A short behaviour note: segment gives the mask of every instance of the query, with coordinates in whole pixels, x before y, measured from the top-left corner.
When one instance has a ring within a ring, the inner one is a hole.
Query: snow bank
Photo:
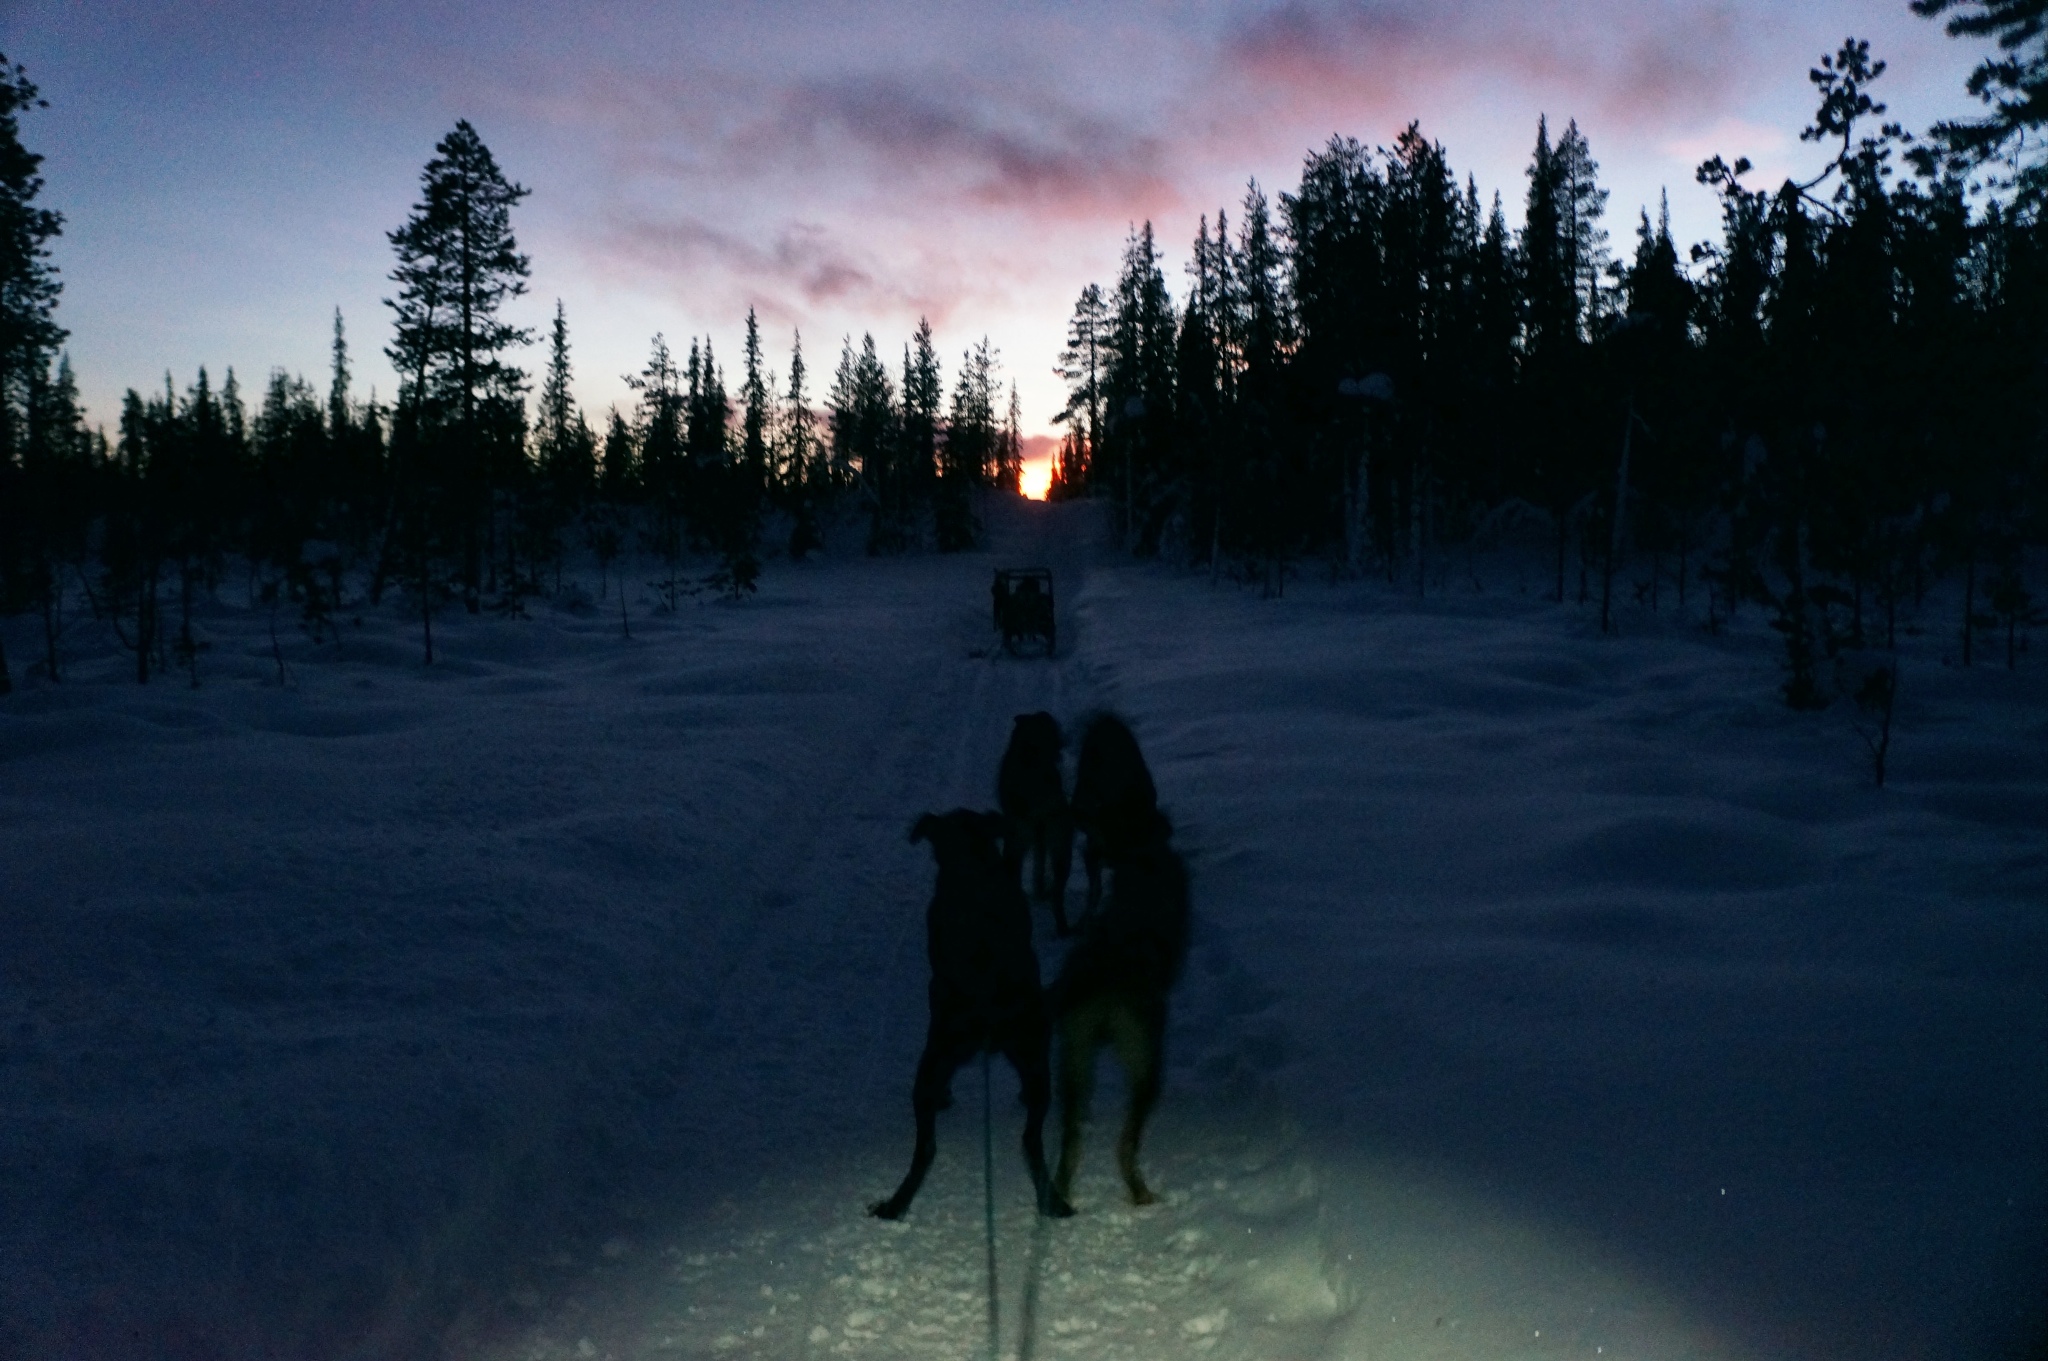
[[[963,1069],[928,1185],[902,1225],[864,1217],[909,1156],[908,1080],[922,1036],[925,855],[904,838],[919,811],[989,802],[1012,714],[1114,706],[1132,718],[1194,869],[1198,941],[1175,1010],[1168,1091],[1145,1154],[1163,1206],[1125,1207],[1098,1131],[1067,1223],[1032,1216],[1010,1076],[995,1071],[1003,1352],[1020,1357],[1996,1357],[2040,1325],[2048,1258],[2048,696],[2031,669],[1960,671],[1908,652],[1890,788],[1874,791],[1845,718],[1785,711],[1763,631],[1714,637],[1645,613],[1605,640],[1568,608],[1468,591],[1417,602],[1372,585],[1301,584],[1276,601],[1105,555],[1089,506],[994,507],[995,550],[955,557],[771,564],[760,598],[657,615],[636,589],[629,643],[611,601],[523,620],[442,618],[431,669],[396,609],[319,648],[287,635],[283,686],[264,613],[209,608],[200,685],[134,686],[112,641],[78,628],[63,685],[24,680],[0,715],[0,1353],[46,1356],[962,1356],[983,1349],[979,1073]],[[993,565],[1051,565],[1063,608],[1055,663],[990,656],[985,583]]]

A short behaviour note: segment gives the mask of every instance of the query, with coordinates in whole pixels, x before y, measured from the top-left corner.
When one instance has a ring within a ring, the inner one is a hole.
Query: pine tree
[[[768,445],[769,393],[762,372],[762,353],[755,310],[750,306],[747,318],[744,351],[744,377],[740,397],[743,412],[740,459],[748,496],[757,500],[767,485],[769,457]]]
[[[972,548],[979,540],[981,528],[974,509],[974,490],[991,482],[999,455],[994,399],[995,352],[985,338],[964,353],[949,406],[943,442],[934,516],[940,551],[959,551]]]
[[[1021,404],[1015,380],[1010,383],[1009,400],[1000,439],[1000,449],[997,464],[996,486],[1001,490],[1017,494],[1021,486],[1022,463]]]
[[[865,502],[870,516],[869,552],[897,552],[907,545],[908,527],[904,520],[903,485],[897,460],[900,444],[899,419],[892,382],[879,356],[872,334],[864,334],[862,347],[848,369],[843,366],[844,390],[836,388],[835,429],[838,440],[834,455]]]
[[[928,319],[922,318],[905,353],[901,405],[901,459],[912,505],[920,507],[930,504],[938,471],[938,440],[944,394],[943,381]]]
[[[597,473],[595,439],[571,393],[572,374],[565,311],[559,299],[551,332],[549,362],[540,392],[536,441],[539,470],[564,508],[572,511],[580,506],[591,490]]]
[[[76,384],[68,355],[59,358],[54,376],[32,382],[18,475],[10,479],[9,470],[0,465],[0,520],[27,511],[13,527],[20,556],[10,565],[19,575],[0,578],[17,586],[19,596],[42,617],[45,647],[44,672],[51,683],[60,680],[59,642],[64,629],[66,567],[82,571],[89,543],[88,533],[97,508],[94,484],[98,470],[93,443],[85,429]]]
[[[1608,235],[1600,225],[1609,193],[1598,185],[1597,170],[1586,139],[1572,119],[1555,150],[1561,238],[1565,250],[1564,269],[1573,289],[1575,313],[1582,333],[1599,319],[1604,303],[1601,281],[1606,273]]]
[[[530,261],[519,253],[510,226],[510,210],[530,192],[507,179],[469,122],[460,120],[422,172],[422,197],[405,224],[387,235],[399,261],[391,277],[399,286],[398,297],[385,300],[394,310],[396,334],[388,353],[405,383],[400,395],[401,423],[411,439],[417,514],[453,523],[415,530],[421,553],[430,552],[434,527],[459,540],[466,605],[476,611],[482,586],[482,556],[494,525],[493,490],[524,465],[523,372],[506,358],[508,351],[531,342],[531,333],[498,317],[504,301],[523,294]]]
[[[330,384],[327,405],[327,428],[330,439],[339,444],[346,440],[353,424],[349,394],[351,377],[343,316],[338,305],[334,311],[331,346]]]
[[[16,611],[34,592],[30,587],[42,569],[29,565],[28,525],[39,515],[57,513],[57,508],[33,505],[26,500],[19,463],[31,386],[45,378],[51,356],[67,334],[53,320],[60,288],[47,243],[62,231],[62,215],[34,204],[44,184],[39,172],[42,157],[21,145],[18,114],[27,109],[47,107],[22,67],[0,58],[0,619]],[[0,646],[0,695],[13,689],[4,649]]]
[[[1104,420],[1104,383],[1109,335],[1109,312],[1099,286],[1091,283],[1082,290],[1070,319],[1066,343],[1054,371],[1067,384],[1068,401],[1054,421],[1068,425],[1069,436],[1064,443],[1055,481],[1067,495],[1081,495],[1090,483],[1090,469],[1101,440]]]
[[[1165,284],[1151,222],[1147,221],[1128,236],[1110,324],[1104,377],[1104,426],[1097,484],[1108,488],[1120,507],[1123,533],[1128,543],[1139,547],[1154,542],[1160,518],[1165,511],[1164,462],[1171,448],[1172,397],[1178,319]]]
[[[652,520],[647,529],[649,545],[667,567],[664,590],[665,604],[673,610],[677,599],[679,567],[695,488],[687,447],[686,416],[692,395],[661,332],[654,336],[648,363],[638,375],[628,375],[625,381],[640,394],[635,433],[635,462],[640,488],[651,508]],[[689,381],[701,403],[700,358],[693,342]]]
[[[632,430],[615,406],[609,414],[603,443],[599,476],[601,493],[605,500],[615,505],[622,505],[631,500],[639,480],[637,444]]]
[[[1932,130],[1932,140],[1947,152],[1951,168],[1977,167],[2009,156],[2005,185],[2016,190],[2022,207],[2037,210],[2048,197],[2048,157],[2043,154],[2038,134],[2028,146],[2028,136],[2048,124],[2048,0],[1912,0],[1912,11],[1926,18],[1952,13],[1944,29],[1950,36],[1993,37],[2000,55],[1982,60],[1968,79],[1966,90],[1991,109],[1981,120],[1944,120]],[[1933,174],[1937,163],[1925,152],[1917,159],[1924,173]]]
[[[827,453],[815,436],[815,414],[811,409],[806,385],[807,371],[803,357],[800,330],[793,333],[791,362],[782,423],[783,457],[791,506],[792,525],[788,547],[789,556],[798,561],[822,545],[814,498],[828,486],[824,463]]]

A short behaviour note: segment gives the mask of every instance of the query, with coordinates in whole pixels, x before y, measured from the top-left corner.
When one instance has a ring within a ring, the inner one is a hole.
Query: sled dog
[[[1007,871],[999,844],[1006,820],[999,814],[957,809],[942,815],[924,814],[911,829],[910,841],[930,843],[939,870],[936,886],[927,912],[930,1024],[911,1090],[917,1137],[909,1170],[892,1196],[869,1206],[871,1215],[893,1220],[905,1214],[935,1158],[935,1113],[950,1104],[950,1079],[960,1066],[984,1051],[1002,1052],[1019,1074],[1026,1111],[1023,1149],[1043,1215],[1072,1214],[1063,1197],[1052,1190],[1043,1145],[1043,1127],[1050,1105],[1049,1022],[1031,938],[1029,905],[1014,876]]]
[[[1021,882],[1026,858],[1031,862],[1031,894],[1050,901],[1058,936],[1070,934],[1065,908],[1066,889],[1071,871],[1073,828],[1060,765],[1063,737],[1055,717],[1044,711],[1017,716],[998,774],[998,801],[1009,825],[1005,837],[1006,858],[1012,878]]]
[[[1098,1053],[1105,1047],[1113,1047],[1128,1079],[1129,1105],[1117,1147],[1118,1165],[1133,1204],[1146,1205],[1156,1200],[1139,1170],[1138,1155],[1144,1127],[1161,1091],[1168,995],[1179,976],[1188,948],[1190,906],[1186,865],[1170,845],[1171,823],[1158,811],[1124,829],[1124,839],[1112,842],[1111,885],[1105,908],[1088,922],[1050,990],[1060,1048],[1062,1141],[1052,1194],[1064,1203],[1069,1197],[1080,1157]]]
[[[1099,713],[1086,720],[1080,744],[1071,807],[1074,824],[1085,837],[1084,858],[1089,883],[1084,918],[1096,911],[1101,899],[1103,866],[1124,847],[1138,843],[1148,832],[1158,805],[1155,786],[1133,733],[1115,714]]]

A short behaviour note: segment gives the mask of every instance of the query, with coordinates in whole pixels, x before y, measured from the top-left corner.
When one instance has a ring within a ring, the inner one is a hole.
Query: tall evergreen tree
[[[1000,453],[995,405],[995,354],[986,337],[964,353],[947,413],[935,510],[938,545],[942,551],[958,551],[973,547],[979,540],[981,529],[974,507],[974,490],[993,481]]]
[[[19,114],[27,109],[47,107],[23,69],[0,56],[0,618],[12,613],[34,593],[30,584],[42,570],[29,564],[28,526],[37,516],[57,510],[27,503],[20,462],[32,385],[45,379],[51,357],[66,334],[53,319],[60,288],[47,243],[62,231],[62,215],[34,203],[43,186],[40,155],[27,150],[20,140]],[[13,688],[4,648],[0,645],[0,695]]]
[[[1000,490],[1015,493],[1021,489],[1022,465],[1021,401],[1014,379],[1010,385],[1009,398],[1000,438],[1000,444],[997,462],[996,485]]]
[[[98,507],[96,484],[105,455],[85,428],[69,356],[60,357],[54,377],[32,381],[20,462],[16,470],[0,466],[0,521],[12,521],[0,534],[0,543],[12,544],[9,563],[0,566],[0,591],[11,590],[41,617],[45,644],[44,672],[52,683],[60,679],[59,641],[64,631],[67,568],[80,572],[85,565],[91,525]]]
[[[744,375],[740,396],[742,416],[740,464],[749,498],[758,498],[767,485],[769,461],[768,434],[770,396],[762,368],[762,352],[755,309],[749,306],[743,355]]]
[[[1170,451],[1178,318],[1166,287],[1151,223],[1147,221],[1129,235],[1113,304],[1103,383],[1105,415],[1100,460],[1092,476],[1120,507],[1123,532],[1128,542],[1141,546],[1155,543],[1160,521],[1166,511],[1165,460]]]
[[[536,449],[540,471],[558,501],[570,511],[580,506],[592,489],[597,474],[595,438],[571,392],[572,373],[568,332],[564,307],[559,300],[551,330],[549,360],[539,397]]]
[[[687,443],[687,417],[692,395],[662,334],[654,336],[648,363],[639,374],[626,376],[626,383],[640,393],[635,432],[635,464],[641,489],[653,515],[647,530],[650,548],[661,558],[667,569],[665,592],[667,606],[674,608],[679,571],[695,490]],[[701,389],[699,358],[693,342],[690,382]]]
[[[1598,321],[1603,307],[1602,281],[1606,272],[1608,235],[1600,225],[1609,193],[1597,183],[1598,164],[1592,159],[1587,141],[1573,119],[1559,140],[1554,155],[1560,240],[1564,252],[1560,270],[1572,287],[1575,318],[1582,335]]]
[[[1065,346],[1054,370],[1067,386],[1069,400],[1054,421],[1067,424],[1068,433],[1054,481],[1067,494],[1081,495],[1090,480],[1089,470],[1101,440],[1104,421],[1104,383],[1109,335],[1109,313],[1099,285],[1091,283],[1082,290],[1070,319]]]
[[[416,488],[431,490],[416,499],[415,513],[452,522],[415,534],[424,552],[437,529],[459,540],[465,601],[473,612],[479,607],[484,552],[494,524],[493,491],[524,467],[523,371],[509,361],[509,352],[532,341],[531,333],[500,318],[503,302],[524,293],[530,266],[511,233],[510,210],[531,191],[506,179],[486,145],[465,119],[440,142],[422,174],[422,196],[405,224],[388,235],[399,262],[391,277],[399,285],[397,298],[385,300],[394,311],[396,335],[388,352],[402,377],[400,425],[409,435]]]
[[[788,550],[792,558],[799,561],[822,544],[815,499],[829,487],[829,474],[825,465],[830,446],[816,439],[815,414],[808,403],[807,374],[799,331],[793,332],[790,369],[782,420],[783,461],[792,521]]]

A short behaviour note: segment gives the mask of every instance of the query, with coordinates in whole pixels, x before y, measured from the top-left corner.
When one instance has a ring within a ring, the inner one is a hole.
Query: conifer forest
[[[2048,0],[1338,0],[453,4],[25,3],[0,7],[0,1354],[59,1361],[269,1357],[324,1361],[1387,1361],[2048,1361]]]
[[[1516,529],[1550,536],[1556,601],[1596,602],[1608,629],[1617,589],[1697,610],[1711,628],[1742,608],[1763,609],[1784,638],[1788,703],[1823,705],[1823,660],[1843,649],[1885,648],[1940,578],[1964,583],[1953,631],[1962,662],[2017,663],[2020,634],[2041,617],[2024,565],[2041,538],[2048,400],[2048,266],[2041,165],[2023,154],[2040,121],[2039,19],[2024,5],[1919,1],[1961,34],[1990,34],[2023,56],[1986,61],[1973,84],[1993,113],[1917,135],[1884,118],[1881,60],[1853,38],[1810,71],[1816,112],[1799,135],[1831,155],[1820,175],[1771,186],[1717,155],[1696,170],[1722,204],[1719,239],[1680,244],[1661,205],[1613,233],[1591,146],[1575,122],[1539,122],[1513,229],[1499,187],[1484,191],[1415,123],[1381,146],[1340,135],[1305,155],[1297,185],[1272,197],[1259,185],[1199,221],[1177,297],[1151,221],[1130,232],[1114,283],[1082,290],[1057,365],[1070,393],[1050,495],[1109,502],[1126,549],[1281,589],[1301,571],[1380,576],[1426,593],[1449,557]],[[735,369],[694,337],[687,352],[654,335],[632,409],[595,417],[575,404],[570,325],[560,306],[545,337],[499,319],[530,273],[511,220],[525,195],[466,121],[433,149],[413,212],[389,233],[392,293],[380,335],[402,387],[388,403],[355,395],[345,319],[335,312],[331,372],[320,381],[276,369],[253,391],[232,371],[127,393],[113,427],[86,421],[65,349],[54,255],[63,220],[37,203],[40,158],[21,139],[40,102],[27,71],[12,67],[1,96],[7,250],[0,374],[0,608],[41,621],[42,656],[0,659],[0,687],[24,664],[61,678],[65,624],[82,610],[115,623],[140,680],[195,668],[194,597],[241,588],[320,638],[356,602],[408,601],[430,660],[437,609],[506,610],[559,587],[565,556],[586,553],[605,573],[656,564],[668,608],[685,591],[749,592],[765,552],[804,556],[828,519],[858,518],[870,553],[961,549],[977,541],[976,494],[1018,486],[1019,412],[986,341],[963,354],[949,390],[927,323],[893,356],[870,335],[843,341],[828,382],[793,334],[781,375],[752,313]]]

